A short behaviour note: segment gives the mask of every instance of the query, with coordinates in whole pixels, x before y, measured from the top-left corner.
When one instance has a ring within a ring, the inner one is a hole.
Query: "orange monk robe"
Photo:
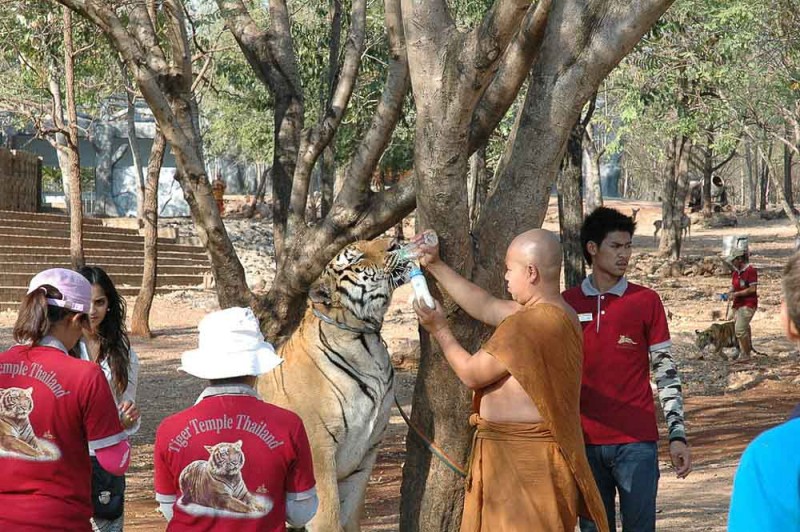
[[[467,484],[461,532],[555,532],[563,530],[573,532],[578,514],[594,521],[601,532],[608,532],[608,526],[603,504],[586,457],[580,420],[579,405],[582,365],[582,336],[562,308],[549,304],[538,304],[511,315],[501,323],[483,349],[502,362],[531,398],[544,419],[544,423],[493,423],[474,414],[469,421],[477,427]]]

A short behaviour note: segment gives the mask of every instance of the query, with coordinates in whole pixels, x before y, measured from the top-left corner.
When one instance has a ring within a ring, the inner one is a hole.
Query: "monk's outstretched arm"
[[[448,326],[444,326],[430,333],[441,347],[445,357],[462,383],[473,390],[479,390],[503,378],[509,374],[507,368],[494,357],[482,349],[472,355],[461,346]]]
[[[509,315],[519,310],[520,305],[514,301],[495,297],[487,291],[463,277],[441,260],[428,264],[427,269],[441,286],[460,307],[472,317],[482,322],[495,327]]]

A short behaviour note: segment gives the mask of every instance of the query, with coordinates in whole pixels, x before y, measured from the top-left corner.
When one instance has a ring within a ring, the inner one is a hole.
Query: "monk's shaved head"
[[[508,248],[509,254],[513,254],[515,259],[531,265],[536,266],[545,281],[558,283],[560,278],[562,255],[561,245],[558,238],[551,232],[541,229],[533,229],[516,236]]]

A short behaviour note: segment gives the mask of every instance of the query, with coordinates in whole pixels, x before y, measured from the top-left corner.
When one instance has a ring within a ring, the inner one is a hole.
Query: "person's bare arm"
[[[509,374],[507,368],[487,352],[480,350],[472,355],[459,344],[448,327],[444,327],[431,335],[440,346],[448,362],[462,383],[473,390],[482,389],[505,377]]]
[[[519,310],[520,306],[516,302],[495,297],[479,286],[464,278],[440,259],[438,243],[434,245],[427,245],[419,234],[414,240],[418,247],[420,264],[434,277],[439,284],[458,305],[472,317],[491,326],[496,326],[509,315]]]

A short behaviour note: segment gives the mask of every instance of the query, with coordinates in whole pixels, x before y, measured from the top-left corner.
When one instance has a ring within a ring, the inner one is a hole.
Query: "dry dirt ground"
[[[758,433],[784,420],[790,409],[800,401],[800,372],[796,347],[784,339],[779,324],[779,282],[781,269],[793,246],[793,231],[786,220],[765,221],[740,216],[738,228],[704,229],[694,225],[683,255],[689,257],[712,256],[720,251],[722,234],[749,234],[753,262],[759,269],[761,306],[753,321],[755,345],[768,356],[758,356],[752,365],[740,368],[706,354],[702,359],[694,345],[694,330],[712,324],[711,312],[725,310],[715,295],[727,290],[728,275],[662,278],[636,270],[632,278],[658,290],[672,316],[670,326],[683,379],[688,431],[695,464],[693,473],[685,480],[677,480],[671,472],[666,446],[662,445],[661,479],[658,503],[658,531],[724,531],[733,474],[742,450]],[[142,430],[133,438],[134,454],[128,477],[126,531],[164,530],[164,523],[155,510],[152,485],[152,451],[155,428],[166,415],[191,405],[204,384],[176,371],[181,352],[196,345],[196,324],[205,313],[216,308],[213,294],[175,293],[155,298],[151,323],[158,335],[150,340],[132,340],[142,363],[138,397],[143,416]],[[397,531],[400,483],[406,427],[395,409],[390,430],[370,481],[364,531]],[[409,411],[416,366],[413,354],[418,341],[415,321],[407,303],[409,291],[407,286],[397,291],[383,332],[398,368],[398,394],[404,407]],[[660,208],[655,203],[611,201],[607,204],[628,212],[631,207],[641,208],[634,246],[640,262],[657,261],[646,254],[653,252],[652,221],[660,216]],[[0,312],[0,349],[10,345],[14,314]],[[544,228],[556,229],[552,207]]]

